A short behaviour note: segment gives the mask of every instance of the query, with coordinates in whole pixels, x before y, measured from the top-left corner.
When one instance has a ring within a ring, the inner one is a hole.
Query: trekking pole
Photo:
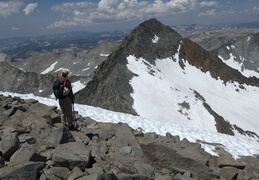
[[[74,102],[72,106],[73,115],[73,119],[74,127],[77,127],[76,118],[74,107]]]

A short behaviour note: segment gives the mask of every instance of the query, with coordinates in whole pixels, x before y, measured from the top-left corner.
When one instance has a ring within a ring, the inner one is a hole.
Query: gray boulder
[[[19,149],[19,140],[16,133],[7,132],[11,129],[5,129],[4,131],[0,132],[0,139],[1,137],[0,146],[0,151],[2,155],[2,157],[6,160],[8,160],[15,151]]]
[[[26,142],[26,144],[24,144],[11,156],[10,161],[11,162],[15,164],[16,164],[29,161],[38,162],[45,162],[47,158],[43,156],[42,156],[37,152],[36,151],[30,144],[29,146]]]
[[[66,167],[71,170],[75,167],[79,167],[82,171],[89,166],[90,162],[90,152],[88,148],[87,148],[85,144],[78,142],[68,142],[70,143],[62,144],[58,145],[55,150],[52,157],[53,165],[56,166],[62,167]]]
[[[21,179],[26,180],[39,179],[39,174],[41,170],[45,167],[45,164],[41,162],[24,162],[14,165],[13,165],[6,167],[0,168],[0,179]]]
[[[49,136],[44,139],[41,144],[44,145],[46,145],[50,147],[56,147],[60,144],[62,144],[70,142],[75,142],[75,140],[73,136],[67,127],[66,127],[62,124],[57,124],[56,126]]]

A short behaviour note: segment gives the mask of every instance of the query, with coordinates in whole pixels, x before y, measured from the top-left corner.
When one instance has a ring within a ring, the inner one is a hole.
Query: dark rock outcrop
[[[28,94],[33,93],[34,95],[46,97],[51,95],[52,93],[52,84],[53,82],[56,78],[57,77],[51,74],[41,74],[33,72],[29,72],[21,70],[13,66],[6,62],[0,62],[0,76],[2,77],[0,80],[1,85],[0,87],[0,91],[17,92],[15,93]],[[70,76],[71,83],[72,82],[77,81],[81,79],[81,77],[74,76]]]
[[[100,64],[92,80],[87,85],[87,87],[80,91],[76,96],[77,101],[78,103],[101,107],[106,109],[133,114],[136,114],[135,110],[132,108],[133,100],[130,94],[134,92],[130,84],[130,81],[134,75],[126,66],[127,64],[127,56],[132,55],[138,58],[143,58],[150,63],[155,65],[155,60],[172,57],[176,54],[179,47],[179,55],[180,61],[187,61],[192,65],[204,72],[210,72],[212,78],[223,80],[224,83],[231,82],[237,82],[241,84],[246,84],[255,86],[259,86],[259,81],[256,77],[248,78],[244,77],[239,71],[228,66],[219,59],[217,55],[204,49],[200,46],[189,39],[183,38],[175,31],[169,27],[164,25],[155,19],[151,19],[142,23],[132,31],[130,35],[124,40],[117,50],[114,51],[107,59],[107,60]],[[159,43],[155,43],[155,38],[159,38]],[[183,62],[179,64],[183,68]]]
[[[198,68],[203,72],[210,72],[211,76],[216,79],[220,78],[222,80],[226,83],[227,82],[237,82],[241,84],[245,84],[259,87],[259,79],[258,79],[254,77],[250,77],[248,78],[242,75],[239,71],[232,68],[223,63],[221,59],[219,59],[216,55],[212,53],[207,51],[197,44],[191,41],[190,39],[184,38],[181,42],[181,46],[180,50],[179,55],[180,58],[186,60],[192,65]]]
[[[136,114],[136,113],[132,107],[133,100],[130,94],[133,91],[129,81],[134,75],[127,67],[127,56],[132,55],[144,58],[151,63],[154,64],[154,60],[158,58],[164,58],[173,56],[177,51],[178,46],[180,42],[181,36],[175,31],[169,27],[162,24],[155,19],[151,19],[142,23],[131,32],[130,36],[126,37],[126,38],[116,51],[113,52],[97,69],[92,81],[88,83],[86,88],[79,92],[76,97],[78,103],[87,104],[121,112]],[[151,40],[156,37],[160,37],[158,45]]]
[[[153,179],[157,180],[170,179],[215,179],[258,179],[259,164],[258,157],[241,157],[236,160],[226,151],[215,144],[215,151],[219,156],[213,156],[204,151],[200,143],[191,143],[186,139],[180,140],[179,136],[173,136],[167,132],[166,136],[161,136],[154,133],[144,133],[138,130],[134,130],[126,124],[122,123],[114,124],[97,122],[88,118],[84,118],[76,113],[77,123],[77,128],[71,131],[60,122],[59,112],[56,107],[49,107],[34,100],[24,100],[17,97],[7,97],[0,95],[0,179],[91,179],[95,180],[99,179],[124,180],[122,179],[146,180]],[[14,113],[4,113],[8,111]]]

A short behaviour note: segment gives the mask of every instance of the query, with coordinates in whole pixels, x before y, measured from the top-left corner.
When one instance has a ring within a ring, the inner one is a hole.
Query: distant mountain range
[[[13,56],[15,61],[22,61],[31,56],[36,52],[53,52],[59,54],[67,51],[87,49],[94,47],[101,41],[109,40],[112,41],[121,41],[127,36],[129,32],[124,31],[102,32],[95,33],[91,32],[86,32],[83,31],[79,32],[72,32],[49,35],[34,37],[16,37],[4,39],[0,40],[0,50],[6,54]]]
[[[75,88],[80,82],[81,88],[76,91],[76,102],[104,108],[118,112],[128,113],[172,123],[177,123],[232,135],[244,135],[259,139],[259,129],[257,121],[259,103],[253,98],[259,95],[259,80],[255,77],[247,77],[242,74],[243,70],[250,70],[244,64],[243,69],[234,69],[228,62],[230,57],[236,56],[231,60],[235,61],[241,57],[253,58],[256,63],[258,43],[257,29],[235,28],[230,27],[210,28],[206,30],[198,24],[184,30],[185,26],[179,27],[178,31],[164,25],[155,19],[151,19],[142,23],[138,27],[134,28],[128,36],[124,33],[120,32],[116,35],[91,36],[92,42],[96,46],[86,48],[78,47],[74,49],[70,46],[63,48],[57,44],[58,40],[52,37],[57,46],[48,51],[50,41],[34,40],[35,44],[45,48],[37,50],[31,43],[26,44],[20,43],[19,49],[24,46],[28,48],[12,58],[3,54],[0,58],[1,91],[7,91],[23,93],[32,93],[40,96],[51,97],[51,85],[56,75],[63,68],[69,69],[71,80]],[[17,61],[16,56],[21,58],[23,62]],[[237,54],[238,50],[242,54]]]
[[[121,31],[117,30],[112,32],[97,32],[77,31],[71,32],[61,33],[50,35],[27,37],[15,37],[3,39],[0,40],[0,50],[6,54],[12,56],[14,61],[22,61],[31,56],[36,52],[53,52],[59,54],[68,51],[86,49],[94,47],[101,41],[107,40],[114,41],[122,41],[125,37],[129,35],[131,30],[127,30]],[[178,32],[184,37],[187,37],[198,43],[206,41],[208,33],[213,31],[212,35],[226,34],[227,36],[227,31],[232,32],[236,29],[242,29],[246,34],[253,28],[259,28],[259,22],[253,22],[249,23],[246,23],[206,25],[200,25],[196,24],[188,25],[184,25],[170,26]],[[214,46],[209,46],[206,43],[204,47],[209,50],[217,48]],[[248,31],[246,28],[250,28]],[[238,34],[240,35],[240,31]],[[202,43],[199,45],[203,45]]]

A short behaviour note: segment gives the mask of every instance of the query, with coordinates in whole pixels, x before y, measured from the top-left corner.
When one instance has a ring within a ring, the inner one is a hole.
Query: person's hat
[[[69,74],[69,71],[66,69],[62,69],[62,74],[67,75]]]

